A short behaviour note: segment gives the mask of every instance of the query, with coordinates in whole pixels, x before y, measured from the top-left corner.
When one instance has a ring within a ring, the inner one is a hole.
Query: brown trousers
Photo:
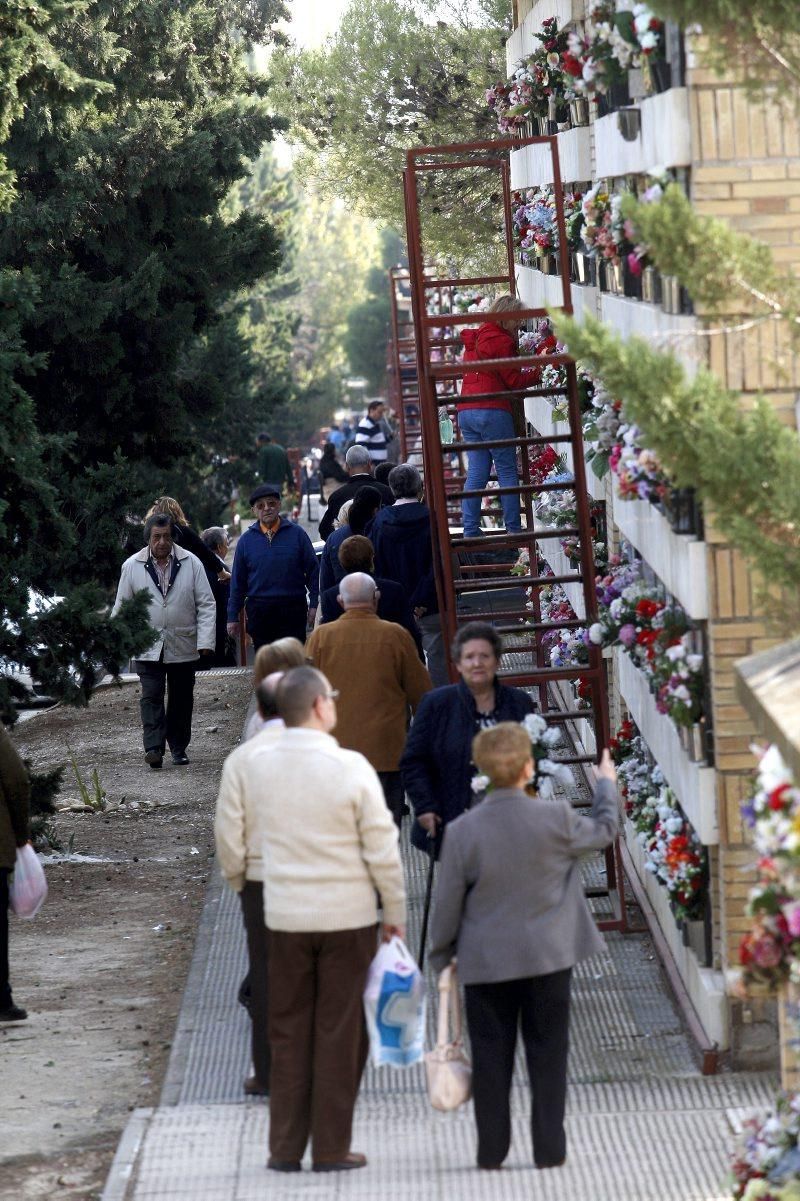
[[[254,1073],[258,1083],[267,1089],[270,1085],[270,1052],[268,1034],[268,934],[265,923],[263,892],[263,882],[246,880],[240,896],[248,949],[250,997],[249,1012],[251,1023],[251,1050]]]
[[[368,1048],[362,998],[368,969],[378,947],[375,925],[357,929],[315,933],[269,931],[270,991],[269,1032],[271,1052],[270,1109],[270,1156],[281,1161],[301,1161],[310,1136],[314,1163],[340,1161],[350,1150],[353,1114]]]

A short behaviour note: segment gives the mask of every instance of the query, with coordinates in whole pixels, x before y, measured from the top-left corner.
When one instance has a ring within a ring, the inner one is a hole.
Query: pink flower
[[[619,639],[625,647],[630,647],[636,641],[636,627],[629,623],[620,627],[619,635]]]
[[[635,252],[630,252],[627,257],[627,261],[628,267],[632,275],[638,276],[642,274],[642,269],[640,260]]]
[[[782,948],[776,939],[768,933],[763,933],[754,942],[752,946],[752,958],[757,967],[768,969],[776,967],[781,963],[783,956]]]
[[[783,907],[783,914],[786,920],[789,933],[792,937],[800,937],[800,902],[795,901]]]

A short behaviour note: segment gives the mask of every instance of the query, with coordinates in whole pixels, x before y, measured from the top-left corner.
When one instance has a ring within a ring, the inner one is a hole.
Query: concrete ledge
[[[618,647],[614,650],[619,691],[643,737],[687,817],[704,845],[718,845],[719,839],[716,799],[716,774],[714,769],[704,764],[691,761],[682,747],[676,727],[667,715],[659,713],[645,677],[622,648]]]

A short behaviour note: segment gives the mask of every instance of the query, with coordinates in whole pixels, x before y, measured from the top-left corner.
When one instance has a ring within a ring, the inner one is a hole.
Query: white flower
[[[591,624],[588,632],[590,641],[595,645],[601,645],[603,641],[603,627],[600,622],[596,622]]]
[[[664,653],[669,660],[674,663],[679,659],[683,658],[686,652],[682,644],[681,643],[666,648]]]
[[[689,654],[686,659],[686,663],[690,671],[696,673],[702,670],[704,661],[702,655],[698,654]]]
[[[472,778],[471,785],[471,789],[474,794],[477,795],[485,793],[490,783],[489,777],[484,775],[477,775]]]
[[[793,784],[792,774],[783,759],[776,745],[771,745],[763,755],[759,763],[758,774],[760,787],[767,792],[771,792],[783,784]]]
[[[547,729],[547,723],[545,719],[537,714],[527,714],[522,723],[532,743],[538,742]]]

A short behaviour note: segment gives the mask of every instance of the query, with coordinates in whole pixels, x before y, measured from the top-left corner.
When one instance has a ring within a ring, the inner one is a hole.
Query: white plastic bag
[[[36,915],[47,896],[47,885],[44,870],[38,857],[32,846],[28,843],[17,849],[15,866],[9,887],[10,908],[21,918],[31,919]]]
[[[393,937],[388,943],[382,943],[370,966],[364,996],[364,1007],[370,1043],[371,1061],[376,1066],[387,1064],[398,1067],[410,1066],[419,1062],[423,1055],[425,1028],[425,988],[423,976],[404,942],[399,937]]]

